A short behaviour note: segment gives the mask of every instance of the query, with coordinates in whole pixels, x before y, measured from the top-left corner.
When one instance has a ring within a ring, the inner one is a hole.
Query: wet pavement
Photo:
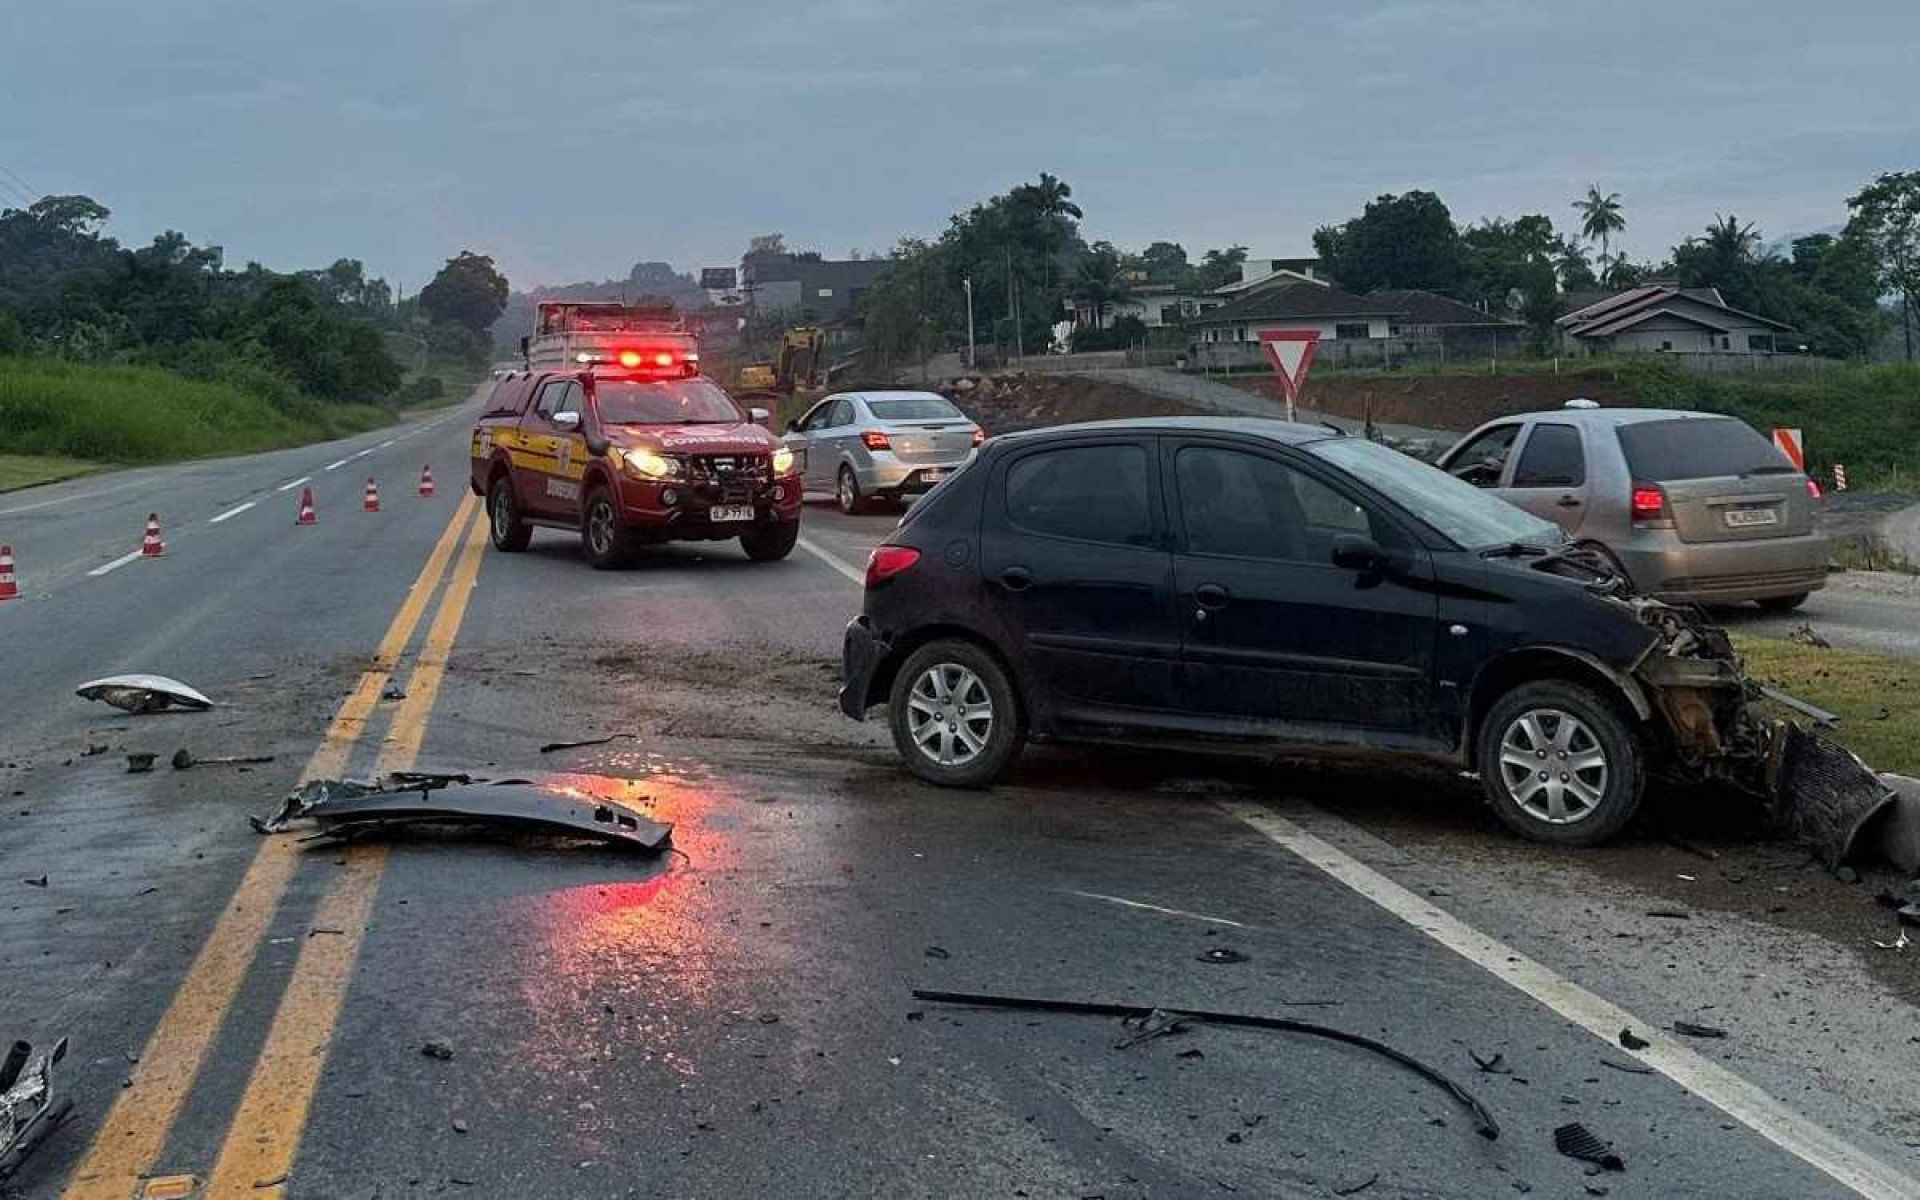
[[[940,792],[907,779],[877,725],[845,722],[832,707],[840,627],[858,605],[858,565],[890,521],[809,508],[804,546],[785,564],[749,565],[733,546],[661,549],[627,573],[592,573],[571,538],[540,531],[527,555],[481,552],[460,515],[458,420],[389,450],[433,458],[443,497],[428,508],[401,492],[377,525],[335,502],[317,531],[234,519],[180,540],[170,559],[87,579],[81,559],[43,598],[0,613],[6,696],[0,808],[0,1036],[72,1035],[77,1114],[11,1184],[21,1196],[128,1196],[175,1174],[192,1195],[568,1197],[790,1195],[1210,1196],[1832,1196],[1902,1194],[1920,1163],[1908,992],[1853,925],[1816,926],[1727,901],[1727,877],[1792,852],[1749,830],[1700,859],[1649,836],[1593,857],[1514,844],[1450,780],[1061,750],[1035,753],[1010,786],[985,793]],[[416,834],[381,848],[259,839],[244,817],[271,810],[318,747],[335,774],[408,764],[501,776],[541,771],[674,824],[676,852],[651,859],[534,838]],[[1283,1015],[1368,1035],[1422,1060],[1479,1096],[1504,1128],[1490,1143],[1433,1084],[1368,1051],[1281,1033],[1204,1027],[1123,1049],[1118,1021],[923,1004],[914,987]],[[69,696],[72,682],[121,668],[166,670],[225,702],[211,714],[131,718]],[[124,748],[277,752],[270,767],[124,775]],[[392,674],[409,698],[366,705],[363,724],[327,724],[367,672],[382,634],[403,648]],[[1553,1150],[1553,1128],[1573,1120],[1615,1142],[1628,1170],[1597,1175]],[[1583,1014],[1626,1009],[1654,1045],[1652,1074]],[[204,1055],[180,1062],[183,987],[203,1005]],[[1791,881],[1821,903],[1872,905],[1858,890],[1800,872]],[[1729,1027],[1726,1042],[1692,1043],[1661,1030],[1681,1018]],[[541,754],[545,742],[613,734],[619,741]],[[1692,895],[1665,874],[1690,875],[1721,890]],[[1760,1096],[1720,1091],[1719,1070]],[[264,488],[301,472],[274,462]],[[1645,915],[1682,902],[1685,921]]]

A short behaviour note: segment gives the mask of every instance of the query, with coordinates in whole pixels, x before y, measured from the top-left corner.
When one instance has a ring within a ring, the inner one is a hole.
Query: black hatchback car
[[[863,614],[846,629],[841,709],[856,720],[886,704],[896,747],[916,774],[937,784],[984,787],[1003,775],[1028,738],[1280,753],[1409,753],[1477,770],[1500,817],[1523,835],[1564,844],[1593,844],[1621,829],[1639,806],[1646,769],[1668,739],[1647,689],[1633,676],[1661,638],[1597,573],[1571,569],[1559,529],[1396,450],[1320,428],[1258,419],[1169,418],[1065,426],[996,438],[915,507],[869,561]]]

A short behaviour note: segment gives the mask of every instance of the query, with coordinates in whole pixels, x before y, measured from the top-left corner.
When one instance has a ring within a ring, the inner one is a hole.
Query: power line
[[[0,183],[4,183],[10,191],[18,195],[24,203],[30,203],[38,198],[38,193],[20,176],[4,165],[0,163]]]

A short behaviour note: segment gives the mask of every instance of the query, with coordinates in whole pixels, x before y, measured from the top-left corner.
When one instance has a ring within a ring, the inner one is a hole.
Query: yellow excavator
[[[785,332],[775,361],[749,364],[741,369],[738,389],[738,398],[790,399],[798,393],[818,392],[825,388],[827,372],[825,360],[826,342],[824,331],[816,327],[798,327]]]

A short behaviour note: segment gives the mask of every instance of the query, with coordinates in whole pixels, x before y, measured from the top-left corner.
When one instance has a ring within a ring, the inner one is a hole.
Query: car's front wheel
[[[520,515],[511,478],[503,472],[495,476],[489,490],[488,505],[490,533],[493,546],[501,552],[517,552],[525,550],[531,539],[532,527]]]
[[[754,562],[769,562],[784,559],[790,554],[796,544],[799,532],[799,521],[789,521],[748,530],[742,533],[739,539],[744,553]]]
[[[983,648],[965,641],[941,640],[919,648],[900,666],[890,693],[889,718],[895,746],[915,774],[936,785],[985,788],[1003,775],[1024,744],[1024,727],[1013,685],[997,660]]]
[[[586,502],[582,526],[583,551],[591,565],[598,569],[609,570],[627,566],[633,560],[632,536],[622,527],[611,493],[603,486],[590,493]]]
[[[1493,703],[1480,727],[1477,759],[1485,793],[1500,819],[1518,833],[1534,840],[1572,846],[1593,846],[1608,840],[1632,821],[1644,791],[1644,756],[1641,736],[1615,706],[1586,686],[1559,680],[1541,680],[1520,685]]]

